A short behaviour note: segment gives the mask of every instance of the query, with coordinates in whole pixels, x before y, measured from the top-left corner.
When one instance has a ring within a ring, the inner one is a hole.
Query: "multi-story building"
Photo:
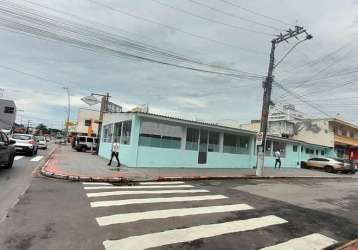
[[[335,151],[339,157],[353,159],[358,161],[358,126],[348,122],[338,119],[329,119],[329,130],[333,132],[333,138]]]
[[[280,136],[280,132],[285,131],[285,136],[281,135],[281,137],[291,138],[309,143],[316,144],[333,148],[336,156],[347,159],[358,160],[358,126],[354,124],[347,122],[337,118],[328,118],[324,119],[302,119],[291,124],[288,130],[287,125],[291,123],[288,121],[270,121],[269,124],[268,134]],[[243,124],[240,128],[248,129],[252,131],[258,132],[260,127],[260,121],[256,120],[249,124]]]
[[[303,120],[305,115],[301,112],[295,109],[295,105],[289,104],[287,105],[270,105],[270,112],[268,118],[268,134],[281,137],[288,138],[293,137],[295,129],[295,124]],[[247,129],[253,131],[259,131],[260,127],[260,120],[253,120],[248,124],[241,124],[239,128]]]
[[[0,100],[0,129],[11,130],[16,119],[16,107],[15,102],[11,100],[1,99]]]
[[[268,116],[269,121],[292,121],[290,122],[298,121],[304,119],[304,115],[303,112],[298,111],[293,104],[287,104],[285,105],[271,105],[270,108],[269,118]]]

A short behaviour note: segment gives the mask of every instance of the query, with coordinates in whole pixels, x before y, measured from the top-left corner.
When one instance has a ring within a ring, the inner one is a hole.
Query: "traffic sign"
[[[258,132],[256,135],[256,145],[258,146],[263,145],[263,132]]]

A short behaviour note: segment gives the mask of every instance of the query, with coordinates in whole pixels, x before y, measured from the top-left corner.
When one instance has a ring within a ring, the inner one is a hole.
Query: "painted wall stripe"
[[[17,160],[19,160],[25,156],[15,156],[14,158],[15,162]]]
[[[106,189],[151,189],[170,188],[193,188],[193,186],[191,185],[176,185],[172,186],[166,185],[161,185],[153,186],[155,185],[150,185],[148,186],[108,186],[84,187],[85,190],[89,190]]]
[[[171,185],[180,184],[184,184],[184,182],[180,181],[169,181],[165,182],[139,182],[140,185]]]
[[[43,157],[44,156],[37,156],[33,158],[29,161],[31,161],[36,162],[41,160]]]
[[[338,242],[333,239],[325,236],[321,234],[315,233],[303,237],[292,239],[286,242],[278,244],[273,246],[263,248],[260,250],[300,250],[315,249],[320,250],[318,249],[323,249],[336,243]]]
[[[202,193],[209,192],[208,190],[198,189],[189,189],[187,190],[150,190],[130,191],[118,191],[104,192],[90,193],[86,193],[87,197],[101,197],[117,195],[145,194],[164,194],[183,193]]]
[[[90,205],[92,207],[102,207],[119,206],[135,204],[141,204],[156,203],[175,202],[196,201],[197,201],[224,199],[228,197],[221,195],[203,195],[201,196],[192,196],[180,197],[158,198],[154,198],[136,199],[114,200],[105,201],[91,202]]]
[[[247,210],[253,209],[254,208],[246,204],[236,204],[232,205],[210,206],[203,207],[173,209],[157,210],[141,212],[129,213],[124,213],[107,216],[95,218],[100,226],[105,226],[114,224],[125,223],[133,222],[143,220],[157,219],[175,217],[182,216],[197,215],[206,214],[227,212]]]
[[[102,185],[111,186],[112,184],[104,182],[82,182],[83,185]]]
[[[183,242],[187,242],[203,238],[207,238],[225,234],[241,232],[279,224],[287,223],[287,221],[276,216],[270,215],[268,216],[243,220],[232,221],[223,223],[206,225],[195,226],[190,228],[169,230],[163,232],[153,233],[125,238],[120,240],[108,240],[103,242],[104,246],[106,250],[142,250],[144,249]]]

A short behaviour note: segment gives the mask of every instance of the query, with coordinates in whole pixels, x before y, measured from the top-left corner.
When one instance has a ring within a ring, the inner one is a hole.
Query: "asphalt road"
[[[38,155],[33,157],[22,155],[16,155],[13,167],[9,169],[0,168],[0,222],[2,222],[5,218],[8,210],[14,206],[18,200],[18,197],[22,195],[26,191],[30,184],[32,179],[32,172],[43,160],[45,155],[49,153],[53,146],[53,144],[50,144],[48,150],[38,150]]]
[[[317,241],[317,236],[325,244],[341,243],[358,238],[357,206],[358,198],[355,191],[356,179],[346,179],[341,181],[329,180],[314,180],[228,181],[214,181],[188,182],[172,187],[157,184],[158,187],[143,185],[119,188],[110,186],[93,185],[42,178],[34,178],[31,185],[4,222],[0,223],[0,249],[69,249],[113,249],[143,249],[149,246],[158,249],[260,249],[296,239],[302,242],[294,244],[307,247],[309,242],[304,236],[311,235]],[[336,193],[322,199],[319,194]],[[344,207],[337,205],[342,203],[342,196],[344,201]],[[287,194],[292,187],[293,194]],[[286,246],[280,249],[290,249]]]

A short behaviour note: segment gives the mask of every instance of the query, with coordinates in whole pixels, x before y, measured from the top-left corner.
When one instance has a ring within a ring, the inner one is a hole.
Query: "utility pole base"
[[[260,146],[260,150],[257,155],[257,161],[256,176],[258,177],[262,177],[263,175],[264,159],[264,152],[263,152],[261,147]]]

